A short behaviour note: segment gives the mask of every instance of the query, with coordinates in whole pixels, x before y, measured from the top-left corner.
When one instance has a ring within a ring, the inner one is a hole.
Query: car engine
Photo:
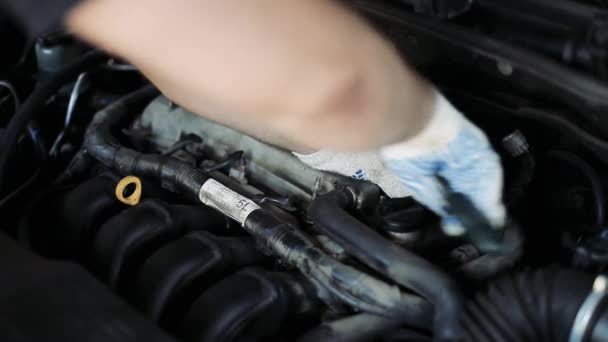
[[[437,217],[410,197],[392,199],[372,183],[308,168],[291,153],[193,114],[163,95],[132,66],[95,49],[62,32],[28,42],[9,21],[0,19],[0,38],[7,50],[0,53],[0,100],[2,152],[0,156],[0,214],[3,220],[0,242],[0,338],[4,341],[299,341],[608,341],[608,278],[603,274],[608,263],[608,233],[606,213],[608,146],[608,10],[603,2],[554,0],[402,1],[353,0],[344,2],[365,17],[403,53],[403,58],[436,84],[451,101],[485,131],[500,154],[505,172],[504,198],[510,219],[504,232],[489,234],[467,212],[466,202],[457,207],[469,224],[467,235],[456,237],[443,234]]]

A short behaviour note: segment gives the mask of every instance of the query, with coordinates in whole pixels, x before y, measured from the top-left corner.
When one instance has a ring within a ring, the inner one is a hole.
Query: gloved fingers
[[[455,230],[459,224],[455,218],[447,217],[445,208],[446,194],[444,185],[439,183],[438,176],[447,182],[450,191],[466,196],[477,209],[496,227],[503,227],[505,220],[505,209],[502,203],[503,176],[501,163],[483,131],[469,121],[443,98],[439,95],[435,114],[425,130],[417,136],[407,141],[391,145],[380,150],[387,166],[397,175],[418,201],[443,217],[445,228]]]
[[[413,163],[391,163],[394,172],[401,175],[400,178],[404,184],[410,191],[415,199],[420,203],[441,217],[441,226],[444,232],[451,236],[458,236],[465,233],[466,229],[458,219],[458,218],[448,215],[445,209],[447,205],[444,185],[439,182],[436,174],[432,173],[422,172],[420,168],[427,169],[425,165],[421,165],[422,161],[418,161]]]
[[[457,228],[459,224],[457,218],[446,218],[447,214],[444,209],[446,202],[444,185],[439,183],[438,176],[445,180],[451,191],[467,196],[472,203],[490,222],[495,227],[503,227],[505,220],[505,209],[502,203],[503,173],[499,157],[494,151],[483,133],[475,126],[470,124],[465,126],[453,143],[445,149],[432,154],[414,158],[392,159],[385,159],[385,163],[390,170],[397,175],[404,184],[412,193],[415,199],[436,213],[444,218],[444,229],[458,231],[463,228]]]
[[[385,167],[378,152],[353,152],[347,153],[335,152],[327,150],[322,150],[314,153],[305,155],[303,154],[293,153],[297,158],[305,164],[317,170],[335,173],[356,179],[369,181],[377,185],[391,198],[401,198],[411,196],[410,192],[401,184],[400,180]]]
[[[444,208],[446,203],[443,194],[443,188],[435,176],[433,172],[432,162],[422,158],[417,159],[385,160],[386,165],[399,179],[417,201],[440,216],[446,216]]]
[[[490,222],[494,227],[502,228],[505,222],[506,216],[505,208],[502,202],[503,178],[503,172],[499,157],[493,150],[489,144],[475,148],[470,148],[466,158],[451,158],[447,161],[447,165],[438,174],[445,179],[454,192],[466,194],[475,206]]]

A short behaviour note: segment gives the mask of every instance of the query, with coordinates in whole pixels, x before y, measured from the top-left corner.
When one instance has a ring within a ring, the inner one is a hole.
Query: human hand
[[[399,178],[394,175],[383,163],[380,155],[377,151],[363,152],[335,152],[327,150],[322,150],[312,154],[305,154],[293,153],[297,158],[305,164],[314,169],[338,174],[355,179],[372,182],[380,187],[388,197],[393,198],[411,197],[411,193],[404,187]]]
[[[415,199],[442,217],[442,227],[447,234],[460,235],[465,232],[465,228],[458,219],[446,211],[445,187],[438,178],[443,179],[454,192],[464,194],[496,230],[504,226],[506,213],[502,201],[503,173],[499,158],[488,141],[484,133],[460,114],[447,100],[439,96],[435,115],[424,131],[415,138],[406,142],[385,147],[381,150],[385,165],[397,176],[413,195]]]

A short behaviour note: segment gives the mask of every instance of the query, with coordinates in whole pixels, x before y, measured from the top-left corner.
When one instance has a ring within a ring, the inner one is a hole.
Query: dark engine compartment
[[[425,1],[355,1],[344,2],[365,16],[402,51],[405,59],[438,85],[444,94],[486,132],[502,158],[506,179],[504,197],[511,220],[499,252],[485,253],[479,236],[451,237],[441,234],[436,217],[410,198],[389,199],[375,185],[304,168],[288,153],[200,119],[160,95],[133,67],[92,49],[64,33],[29,41],[0,20],[0,36],[8,51],[0,55],[0,107],[3,141],[0,162],[0,214],[3,218],[0,257],[0,338],[4,341],[295,341],[418,341],[441,340],[488,341],[608,341],[607,279],[602,275],[608,262],[608,231],[606,227],[606,168],[608,164],[608,83],[608,11],[603,3],[585,4],[566,1],[436,1],[430,13]],[[22,105],[12,98],[28,98]]]

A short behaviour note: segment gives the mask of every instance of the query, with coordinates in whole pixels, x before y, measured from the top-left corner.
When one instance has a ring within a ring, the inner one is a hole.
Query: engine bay
[[[505,173],[504,200],[510,216],[498,249],[487,250],[483,232],[454,238],[443,233],[437,217],[410,197],[390,198],[372,183],[312,169],[286,151],[191,113],[158,92],[133,66],[93,49],[64,33],[30,42],[18,40],[9,24],[0,34],[14,37],[0,73],[3,152],[0,167],[0,212],[4,220],[0,249],[0,269],[5,274],[0,299],[0,336],[3,341],[79,340],[96,341],[403,341],[457,340],[471,341],[608,341],[607,279],[603,274],[608,263],[608,230],[606,226],[606,179],[608,160],[608,72],[607,10],[603,4],[584,4],[566,1],[477,1],[469,12],[447,20],[435,20],[413,12],[407,1],[347,1],[403,52],[404,58],[438,86],[451,101],[485,131],[502,160]]]

